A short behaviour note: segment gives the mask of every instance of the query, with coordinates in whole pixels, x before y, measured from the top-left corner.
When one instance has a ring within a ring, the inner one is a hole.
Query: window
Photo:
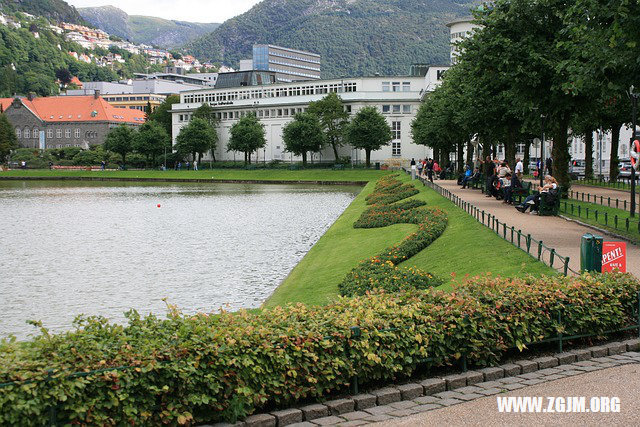
[[[52,129],[48,129],[47,132],[47,138],[52,139],[53,137],[53,131]]]
[[[401,156],[401,145],[400,141],[395,141],[393,142],[392,143],[392,156],[398,157],[396,156]]]
[[[399,92],[400,90],[401,85],[400,82],[392,82],[392,92]]]
[[[61,137],[62,139],[62,130],[58,128],[57,130],[56,128],[56,138],[60,139]]]
[[[30,133],[30,129],[29,128],[25,128],[24,131],[24,138],[26,139],[30,139],[31,135]]]
[[[393,121],[392,124],[392,136],[393,140],[400,140],[401,138],[401,122],[399,121]]]
[[[385,92],[389,92],[390,90],[390,82],[382,82],[382,91]]]
[[[32,137],[35,139],[38,139],[39,137],[39,132],[38,128],[34,128],[32,133]]]
[[[403,105],[403,114],[411,114],[411,105]]]
[[[22,138],[22,130],[18,128],[16,130],[16,134],[17,138]]]
[[[345,111],[349,114],[351,114],[352,110],[352,106],[351,105],[347,105],[346,107],[345,105]]]
[[[407,92],[411,91],[411,83],[409,82],[403,82],[402,86],[402,90],[403,92]]]
[[[390,107],[392,106],[388,105],[383,105],[382,108],[382,112],[383,114],[387,114],[390,113]]]
[[[80,138],[80,130],[78,127],[75,131],[75,138],[78,139]]]
[[[71,131],[70,129],[66,129],[65,132],[65,138],[70,138],[71,136]]]
[[[400,114],[401,108],[401,106],[399,105],[393,105],[393,113],[396,114]]]

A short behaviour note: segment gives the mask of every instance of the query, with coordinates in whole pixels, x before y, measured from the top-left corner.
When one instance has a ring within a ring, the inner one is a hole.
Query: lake
[[[0,272],[0,338],[12,333],[22,340],[37,331],[25,322],[30,319],[41,320],[47,328],[56,332],[71,328],[73,319],[79,314],[104,316],[119,322],[123,320],[123,313],[132,307],[144,315],[150,312],[164,316],[167,310],[163,298],[188,313],[259,307],[359,193],[360,187],[295,185],[217,184],[170,184],[51,182],[0,182]]]

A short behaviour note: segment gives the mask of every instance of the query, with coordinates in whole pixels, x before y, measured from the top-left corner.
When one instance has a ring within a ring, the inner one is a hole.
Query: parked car
[[[586,164],[584,160],[572,160],[570,163],[569,168],[569,172],[572,178],[575,179],[585,176],[585,168]]]

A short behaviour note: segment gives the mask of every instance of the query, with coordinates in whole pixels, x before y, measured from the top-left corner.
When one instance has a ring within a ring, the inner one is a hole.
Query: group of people
[[[186,166],[186,170],[190,170],[192,166],[194,171],[198,171],[198,161],[194,159],[193,166],[189,161],[186,161],[185,166]],[[175,163],[174,170],[178,170],[176,171],[182,170],[183,165],[181,161]]]
[[[437,161],[431,158],[426,159],[419,159],[416,163],[416,161],[413,157],[410,164],[412,168],[415,166],[417,170],[418,176],[428,179],[432,182],[434,181],[434,176],[441,179],[445,179],[446,174],[451,168],[451,164],[447,169],[443,169],[438,163]]]
[[[513,195],[515,190],[523,187],[522,182],[524,171],[522,160],[516,157],[516,167],[512,170],[507,161],[500,161],[487,156],[485,160],[477,167],[472,170],[470,166],[466,166],[465,173],[460,182],[463,189],[470,185],[471,183],[479,180],[482,172],[486,179],[485,185],[486,191],[486,197],[494,197],[499,200],[502,199],[503,203],[513,205]],[[520,204],[516,206],[517,210],[523,213],[529,210],[533,213],[538,213],[541,198],[545,198],[545,202],[552,203],[555,197],[558,197],[558,184],[555,178],[548,174],[544,180],[544,184],[538,188],[538,192],[529,196]]]

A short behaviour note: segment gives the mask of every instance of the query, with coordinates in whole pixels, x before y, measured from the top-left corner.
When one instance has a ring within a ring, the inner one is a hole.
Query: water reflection
[[[10,182],[0,184],[0,232],[3,237],[0,258],[0,337],[12,333],[24,339],[34,328],[25,324],[26,319],[40,319],[53,330],[67,329],[77,314],[100,314],[115,320],[123,320],[122,313],[130,308],[162,314],[166,311],[162,298],[166,298],[186,312],[213,311],[224,305],[231,309],[258,307],[349,204],[360,189],[352,187],[300,186],[226,184],[126,185],[59,183]]]

